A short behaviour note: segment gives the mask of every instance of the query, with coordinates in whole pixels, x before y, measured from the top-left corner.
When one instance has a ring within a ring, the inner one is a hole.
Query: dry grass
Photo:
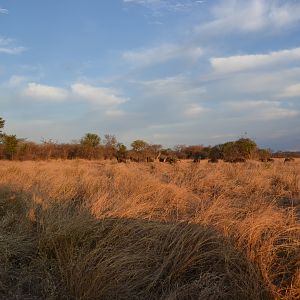
[[[278,160],[273,164],[253,162],[242,164],[230,164],[221,162],[217,164],[183,162],[173,165],[159,163],[143,164],[132,163],[120,164],[110,162],[74,161],[29,162],[0,162],[0,298],[11,299],[205,299],[299,299],[300,292],[300,161],[288,164]]]

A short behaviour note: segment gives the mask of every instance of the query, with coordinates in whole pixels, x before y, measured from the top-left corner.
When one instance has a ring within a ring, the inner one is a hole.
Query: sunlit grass
[[[271,163],[248,162],[244,164],[232,164],[221,162],[217,164],[183,162],[173,165],[161,163],[135,163],[119,164],[112,162],[77,160],[73,161],[11,162],[0,162],[0,259],[0,297],[11,299],[30,298],[67,299],[257,299],[279,298],[284,299],[296,299],[300,294],[300,198],[299,191],[300,161],[284,165],[281,159]]]

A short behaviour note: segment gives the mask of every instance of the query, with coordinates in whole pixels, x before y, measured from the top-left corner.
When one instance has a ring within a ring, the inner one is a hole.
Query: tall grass
[[[204,162],[197,164],[187,161],[172,165],[160,163],[142,164],[135,163],[121,164],[110,162],[77,160],[71,161],[28,162],[0,162],[0,297],[10,299],[30,298],[67,299],[292,299],[300,298],[300,162],[286,164],[278,160],[273,164],[252,162],[241,164],[220,163],[215,165]]]

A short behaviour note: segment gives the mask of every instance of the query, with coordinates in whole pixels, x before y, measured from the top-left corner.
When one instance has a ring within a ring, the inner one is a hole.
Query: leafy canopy
[[[99,146],[101,140],[99,136],[97,134],[91,133],[87,133],[80,141],[81,145],[91,147],[95,147]]]
[[[142,140],[136,140],[132,142],[131,145],[132,149],[137,152],[141,152],[145,150],[148,146],[148,143]]]
[[[5,120],[4,119],[0,117],[0,134],[2,132],[1,129],[4,128],[5,122]]]

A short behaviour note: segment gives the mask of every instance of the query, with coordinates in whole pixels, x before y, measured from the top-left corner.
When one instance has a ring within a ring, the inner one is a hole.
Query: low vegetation
[[[173,165],[156,162],[119,164],[113,161],[93,161],[85,160],[25,162],[0,161],[0,298],[7,299],[261,299],[298,299],[300,295],[300,206],[299,181],[300,161],[296,159],[293,163],[287,164],[276,158],[274,163],[263,163],[251,160],[243,164],[232,164],[221,161],[217,164],[210,164],[204,161],[197,165],[191,161],[182,161]]]

